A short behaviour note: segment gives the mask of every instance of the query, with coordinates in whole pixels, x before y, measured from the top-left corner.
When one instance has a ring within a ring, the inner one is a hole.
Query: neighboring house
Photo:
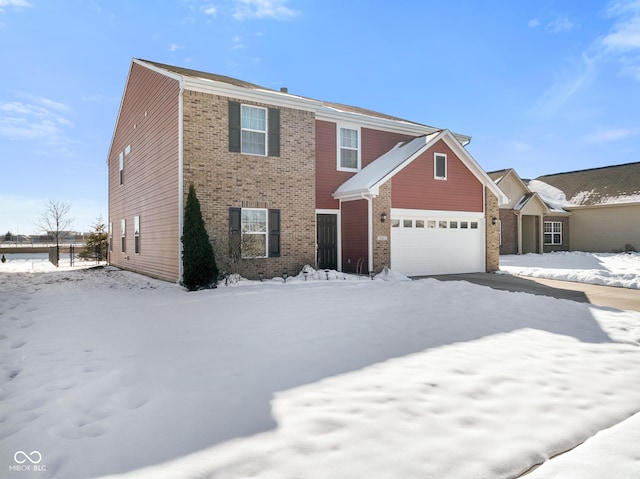
[[[548,195],[543,196],[538,192],[532,190],[526,181],[521,179],[514,169],[506,169],[488,173],[508,198],[508,202],[500,206],[500,254],[515,254],[538,253],[569,250],[570,232],[569,219],[570,213]]]
[[[555,196],[563,208],[570,211],[571,234],[569,244],[571,251],[608,252],[623,251],[630,246],[640,251],[640,162],[626,164],[541,176],[529,183],[529,187],[549,196]]]
[[[220,270],[254,278],[298,273],[306,263],[316,268],[367,274],[388,267],[408,275],[415,275],[498,270],[499,264],[498,204],[507,198],[464,148],[471,138],[356,107],[324,102],[290,94],[285,88],[278,91],[219,75],[135,59],[131,64],[109,152],[109,204],[110,264],[175,282],[182,277],[181,236],[184,206],[189,184],[194,185]]]
[[[512,168],[488,173],[509,199],[507,203],[500,206],[501,234],[500,254],[520,254],[534,252],[566,251],[615,252],[631,248],[640,250],[640,162],[541,176],[534,180],[522,180]]]

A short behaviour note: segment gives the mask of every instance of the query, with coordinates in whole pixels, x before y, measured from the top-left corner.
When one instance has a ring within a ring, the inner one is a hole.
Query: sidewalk
[[[640,290],[588,284],[538,278],[518,276],[534,282],[554,288],[584,293],[589,303],[599,306],[617,308],[615,309],[640,311]]]
[[[588,284],[531,277],[519,276],[508,274],[482,273],[461,274],[426,276],[420,278],[432,278],[444,281],[466,281],[476,284],[490,287],[494,289],[516,292],[523,292],[588,303],[598,306],[627,310],[640,311],[640,290]]]

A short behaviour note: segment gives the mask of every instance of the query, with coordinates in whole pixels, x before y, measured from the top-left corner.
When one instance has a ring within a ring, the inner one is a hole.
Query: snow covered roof
[[[640,202],[640,162],[626,164],[548,175],[542,176],[529,183],[531,189],[536,189],[543,196],[541,189],[561,203],[563,207],[623,204]],[[562,202],[564,194],[564,204]]]

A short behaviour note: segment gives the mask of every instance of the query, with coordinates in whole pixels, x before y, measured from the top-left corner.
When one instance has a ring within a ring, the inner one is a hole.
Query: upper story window
[[[434,155],[434,178],[436,179],[443,180],[447,180],[447,158],[446,154],[436,153]]]
[[[241,152],[247,154],[252,154],[266,156],[267,146],[267,111],[265,108],[242,105],[241,108]]]
[[[280,157],[280,110],[276,108],[266,108],[229,101],[229,151],[251,155]]]
[[[356,171],[360,170],[361,164],[360,135],[360,130],[355,128],[343,127],[338,124],[338,150],[337,155],[338,161],[337,168],[341,171]]]
[[[128,144],[124,151],[119,153],[119,184],[123,186],[124,178],[124,163],[125,157],[129,154],[131,150],[131,146],[129,145]]]

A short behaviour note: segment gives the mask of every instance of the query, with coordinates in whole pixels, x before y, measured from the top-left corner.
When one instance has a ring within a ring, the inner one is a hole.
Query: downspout
[[[183,105],[184,79],[180,78],[180,85],[179,98],[178,109],[179,107],[178,118],[178,175],[178,244],[179,282],[181,282],[183,277],[183,267],[182,254],[183,250],[181,236],[182,238],[184,213],[184,178],[183,165],[184,161],[183,156]]]

